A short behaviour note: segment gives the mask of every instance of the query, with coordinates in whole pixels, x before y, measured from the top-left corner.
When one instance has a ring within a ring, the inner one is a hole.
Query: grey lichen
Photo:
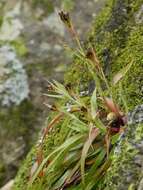
[[[27,76],[22,64],[18,59],[15,52],[13,48],[7,45],[0,47],[0,101],[3,106],[10,106],[11,104],[18,105],[26,98],[27,98],[29,93],[29,89],[28,85]]]

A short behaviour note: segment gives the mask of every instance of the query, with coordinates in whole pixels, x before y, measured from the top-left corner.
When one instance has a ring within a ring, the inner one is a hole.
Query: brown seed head
[[[92,48],[88,49],[86,54],[86,58],[91,60],[92,62],[94,59],[93,51],[90,49]]]
[[[52,111],[57,111],[57,109],[56,105],[52,104],[54,105],[46,104],[45,105]]]
[[[72,87],[71,83],[68,83],[68,85],[67,83],[65,87],[67,91],[69,91],[73,88]]]
[[[60,11],[59,14],[61,20],[67,27],[71,28],[71,20],[68,12]]]
[[[54,91],[54,89],[52,85],[50,84],[48,84],[47,89],[49,91]]]
[[[81,109],[82,112],[87,112],[87,108],[86,108],[82,106]]]
[[[57,109],[56,105],[53,104],[51,107],[51,111],[57,111]]]

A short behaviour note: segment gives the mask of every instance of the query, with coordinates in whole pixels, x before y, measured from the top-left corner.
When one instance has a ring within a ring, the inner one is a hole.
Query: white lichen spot
[[[29,90],[27,76],[22,64],[18,59],[15,52],[13,48],[7,45],[0,47],[0,101],[1,105],[5,106],[9,106],[14,105],[12,104],[19,105],[24,99],[28,98]]]
[[[21,4],[22,3],[18,2],[13,9],[8,11],[5,15],[3,19],[3,23],[0,30],[0,40],[7,41],[12,41],[16,39],[20,34],[22,29],[23,29],[23,25],[19,18],[18,17],[20,13]]]

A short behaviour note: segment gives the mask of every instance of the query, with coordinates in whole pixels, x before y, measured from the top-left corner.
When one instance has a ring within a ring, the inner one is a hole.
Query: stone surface
[[[59,10],[57,8],[56,10],[55,8],[54,13],[50,14],[48,17],[43,19],[43,25],[49,29],[50,31],[56,34],[62,36],[60,37],[64,37],[65,33],[65,28],[63,24],[61,22],[59,16],[58,18],[58,14]]]

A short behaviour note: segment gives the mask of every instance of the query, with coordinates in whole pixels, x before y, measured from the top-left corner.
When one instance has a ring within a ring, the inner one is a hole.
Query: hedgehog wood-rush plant
[[[55,115],[43,132],[42,138],[37,146],[37,158],[31,169],[29,181],[28,185],[28,189],[41,189],[45,183],[45,189],[50,190],[62,190],[66,189],[87,190],[98,189],[98,184],[102,182],[105,173],[110,166],[114,154],[114,150],[121,135],[123,134],[126,127],[126,113],[122,113],[114,99],[111,88],[119,82],[121,87],[121,80],[134,62],[132,61],[122,70],[116,74],[112,81],[109,82],[105,76],[101,65],[92,46],[86,51],[83,49],[70,17],[68,13],[61,11],[59,14],[61,19],[64,23],[71,33],[78,47],[76,51],[69,48],[72,53],[86,64],[88,69],[95,82],[95,88],[91,96],[88,94],[84,96],[69,84],[65,86],[57,81],[49,82],[49,92],[46,96],[60,99],[53,106],[46,104]],[[45,157],[43,153],[45,139],[49,134],[49,132],[53,130],[60,124],[60,128],[67,128],[68,130],[64,142],[58,147],[53,148],[50,154]],[[121,98],[126,108],[126,102],[122,96]]]

